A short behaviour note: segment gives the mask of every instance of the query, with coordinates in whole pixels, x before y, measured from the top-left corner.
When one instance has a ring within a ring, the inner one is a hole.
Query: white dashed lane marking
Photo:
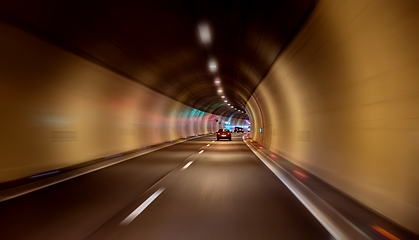
[[[152,195],[144,202],[129,215],[118,225],[125,226],[131,223],[141,212],[145,210],[145,208],[149,206],[165,189],[166,188],[161,188],[158,190]]]
[[[180,170],[184,170],[190,166],[193,162],[194,161],[190,161]]]

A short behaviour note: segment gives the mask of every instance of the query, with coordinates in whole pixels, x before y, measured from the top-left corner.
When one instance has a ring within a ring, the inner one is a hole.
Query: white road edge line
[[[205,150],[201,150],[198,154],[202,154],[204,151]]]
[[[350,239],[342,231],[342,230],[337,227],[330,218],[323,213],[316,205],[299,190],[294,185],[294,184],[287,180],[280,171],[271,166],[271,164],[263,159],[260,155],[264,155],[263,153],[259,153],[257,148],[256,150],[249,144],[243,139],[243,141],[249,148],[278,178],[297,198],[309,211],[327,230],[335,239],[343,240],[344,239]],[[371,239],[361,231],[359,229],[355,228],[359,233],[365,237],[365,239]],[[351,223],[347,219],[340,215],[347,223]],[[354,227],[353,224],[349,224]]]
[[[158,190],[152,195],[144,202],[138,207],[129,215],[118,225],[122,226],[125,226],[129,224],[143,211],[165,190],[165,188],[161,188]]]
[[[188,168],[193,162],[194,161],[190,161],[180,170],[184,170]]]

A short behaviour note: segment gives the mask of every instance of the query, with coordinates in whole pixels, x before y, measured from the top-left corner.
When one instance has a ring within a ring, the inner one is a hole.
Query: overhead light
[[[224,102],[227,102],[227,100],[224,100]]]
[[[218,89],[218,93],[222,93],[224,91],[222,89]]]
[[[225,96],[221,96],[221,98],[225,98]]]
[[[234,108],[234,106],[231,106],[231,108]]]
[[[217,77],[214,81],[215,84],[218,85],[219,85],[221,81],[219,80],[221,79]]]
[[[201,42],[206,45],[210,43],[211,42],[211,38],[209,26],[207,23],[202,23],[198,26]]]
[[[232,104],[227,104],[230,106]]]
[[[210,60],[209,63],[209,69],[211,72],[215,72],[217,69],[217,65],[215,61],[216,60]]]

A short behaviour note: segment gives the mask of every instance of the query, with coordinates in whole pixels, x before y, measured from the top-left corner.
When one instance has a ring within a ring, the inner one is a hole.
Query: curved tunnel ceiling
[[[314,4],[315,0],[273,1],[202,1],[198,0],[180,1],[133,1],[122,0],[104,1],[61,1],[28,0],[24,1],[10,1],[0,6],[1,17],[43,38],[121,74],[196,109],[220,115],[247,118],[246,114],[235,110],[244,110],[247,101],[282,49],[297,30],[299,26]],[[210,31],[210,41],[205,45],[201,40],[198,25],[205,23]],[[211,72],[209,65],[212,59],[216,64],[216,71]],[[215,79],[221,80],[219,87],[214,83]],[[221,86],[223,94],[216,92]],[[235,109],[224,102],[225,98]]]

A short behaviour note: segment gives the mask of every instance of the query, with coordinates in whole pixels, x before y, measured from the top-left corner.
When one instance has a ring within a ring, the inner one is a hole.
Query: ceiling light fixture
[[[205,45],[210,43],[211,41],[211,36],[209,26],[207,23],[200,23],[198,27],[199,33],[201,40],[202,43],[205,44]]]
[[[215,72],[217,69],[217,65],[215,61],[215,59],[214,61],[213,59],[209,61],[209,69],[211,72]]]

